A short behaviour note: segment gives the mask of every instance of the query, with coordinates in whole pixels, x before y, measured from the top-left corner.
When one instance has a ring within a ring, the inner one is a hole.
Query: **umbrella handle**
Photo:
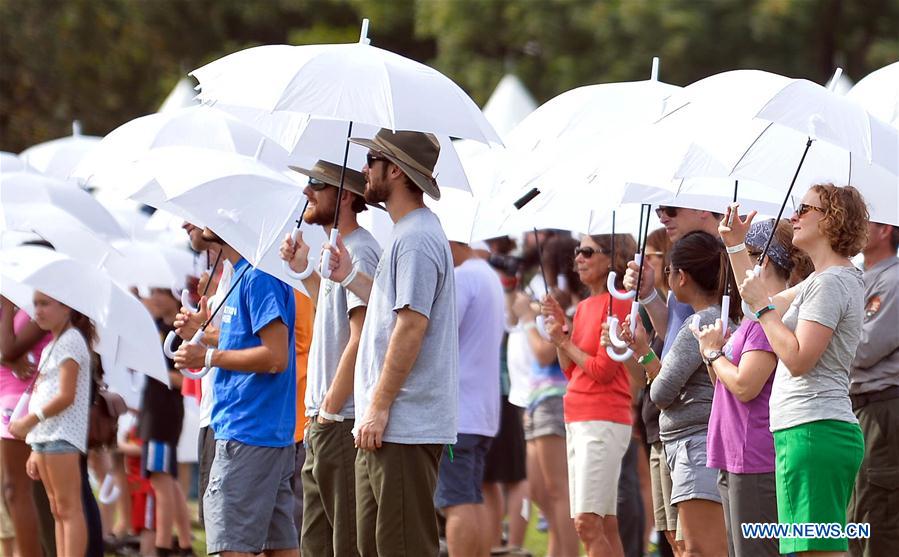
[[[196,313],[200,310],[198,307],[194,307],[191,303],[190,296],[190,292],[186,289],[182,289],[180,295],[180,299],[182,306],[188,309],[192,313]]]
[[[727,335],[728,323],[729,318],[730,304],[731,300],[729,295],[723,295],[721,303],[721,311],[722,331],[722,335],[725,336]]]
[[[537,327],[537,331],[540,336],[546,341],[550,341],[550,337],[546,331],[545,324],[545,319],[543,315],[538,315],[535,320],[535,323]]]
[[[163,344],[163,351],[166,357],[173,360],[176,350],[173,346],[173,343],[178,339],[177,335],[174,330],[173,331],[169,331],[167,335]]]
[[[113,503],[120,497],[120,489],[115,484],[113,476],[111,474],[107,474],[98,492],[98,500],[101,504],[108,505]]]
[[[614,270],[609,272],[607,279],[607,290],[613,298],[620,300],[629,300],[635,298],[637,292],[633,290],[622,292],[618,290],[615,284],[617,278],[617,274]],[[639,266],[642,262],[642,254],[636,254],[634,260]]]
[[[322,277],[326,279],[330,278],[331,274],[330,264],[331,256],[330,250],[327,250],[322,253],[320,273]],[[335,227],[331,229],[329,236],[329,245],[335,247],[337,246],[338,232],[337,228]]]
[[[613,361],[620,362],[624,362],[633,357],[633,353],[632,349],[628,348],[625,352],[621,353],[616,352],[612,346],[607,346],[606,349],[607,354]]]
[[[757,323],[758,319],[755,315],[755,313],[746,301],[742,301],[742,305],[741,305],[744,316],[748,319]],[[753,269],[754,276],[759,276],[761,271],[761,265],[756,265]]]
[[[292,279],[297,280],[303,280],[309,277],[314,270],[311,259],[307,257],[307,267],[303,272],[299,273],[294,272],[290,267],[287,261],[282,260],[282,269],[285,274]],[[298,241],[298,236],[300,232],[299,228],[296,228],[291,235],[294,242]]]
[[[629,346],[619,337],[617,332],[619,321],[615,315],[609,317],[609,333],[610,339],[614,347],[620,349],[624,349]],[[634,302],[631,307],[630,314],[630,326],[629,328],[632,335],[635,334],[636,328],[636,319],[638,318],[640,305],[639,302]]]
[[[186,368],[182,368],[180,371],[182,375],[189,378],[196,379],[201,379],[212,369],[208,367],[204,367],[197,372],[193,372]],[[204,337],[205,333],[203,329],[199,329],[189,342],[191,344],[200,344]]]

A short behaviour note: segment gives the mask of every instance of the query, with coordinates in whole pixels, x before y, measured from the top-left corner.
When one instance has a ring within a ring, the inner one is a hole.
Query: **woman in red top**
[[[590,289],[590,296],[578,304],[574,317],[570,337],[563,332],[564,314],[560,306],[551,296],[546,298],[543,311],[547,321],[547,331],[557,348],[560,364],[569,381],[564,403],[567,440],[570,502],[577,532],[589,556],[624,556],[616,516],[618,485],[621,462],[630,442],[632,428],[630,371],[624,364],[613,361],[600,344],[601,326],[608,316],[609,304],[613,302],[613,313],[622,321],[629,312],[631,301],[612,299],[606,288],[607,274],[614,269],[619,278],[624,276],[627,262],[635,256],[635,243],[631,235],[615,235],[615,261],[611,261],[612,235],[584,236],[576,252],[575,265],[581,281]]]

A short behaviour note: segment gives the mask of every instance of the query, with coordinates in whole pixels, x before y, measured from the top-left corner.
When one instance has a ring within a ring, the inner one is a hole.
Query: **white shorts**
[[[569,494],[571,517],[584,513],[592,513],[602,516],[616,516],[617,510],[618,484],[622,459],[629,445],[632,434],[632,426],[606,421],[585,421],[566,423],[568,463]]]

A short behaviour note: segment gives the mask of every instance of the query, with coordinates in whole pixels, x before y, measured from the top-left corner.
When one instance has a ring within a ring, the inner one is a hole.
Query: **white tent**
[[[512,74],[506,74],[500,81],[483,108],[483,112],[488,120],[501,137],[505,135],[523,119],[537,108],[537,103],[520,79]]]

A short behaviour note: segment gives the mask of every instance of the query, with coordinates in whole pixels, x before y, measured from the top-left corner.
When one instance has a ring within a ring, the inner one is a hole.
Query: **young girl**
[[[80,458],[87,452],[87,438],[90,397],[91,347],[95,337],[93,324],[87,317],[40,292],[34,294],[35,320],[40,328],[50,332],[53,339],[43,352],[38,366],[39,374],[29,405],[27,415],[10,423],[9,430],[15,437],[24,438],[31,446],[33,452],[26,465],[29,476],[36,480],[40,479],[47,491],[55,521],[57,554],[69,556],[84,555],[87,547],[87,530],[82,503]]]

